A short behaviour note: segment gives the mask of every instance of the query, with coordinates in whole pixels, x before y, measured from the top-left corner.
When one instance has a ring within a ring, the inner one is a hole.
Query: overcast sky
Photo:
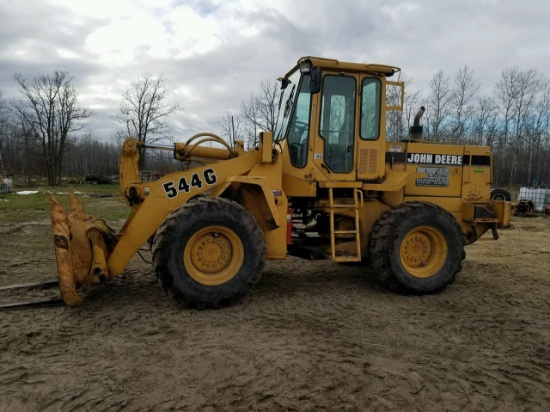
[[[461,67],[468,65],[489,94],[504,68],[517,66],[521,69],[536,69],[549,77],[550,49],[550,2],[546,0],[413,0],[408,1],[352,0],[18,0],[0,0],[0,88],[6,98],[19,98],[13,75],[16,71],[28,79],[57,70],[68,71],[74,78],[81,104],[93,110],[90,129],[101,138],[109,138],[119,126],[113,118],[118,112],[122,93],[128,89],[132,80],[146,73],[165,76],[172,101],[180,103],[184,110],[171,116],[174,135],[178,141],[202,131],[219,132],[218,121],[226,110],[238,114],[241,102],[257,91],[262,80],[276,78],[286,73],[301,56],[310,55],[334,58],[344,61],[387,64],[401,67],[416,88],[427,90],[428,81],[440,68],[451,76]]]

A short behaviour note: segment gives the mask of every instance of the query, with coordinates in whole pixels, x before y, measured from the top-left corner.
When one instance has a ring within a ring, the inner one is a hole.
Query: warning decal
[[[429,187],[449,187],[449,171],[447,168],[427,167],[417,167],[417,173],[422,174],[426,173],[426,177],[416,178],[416,186]]]

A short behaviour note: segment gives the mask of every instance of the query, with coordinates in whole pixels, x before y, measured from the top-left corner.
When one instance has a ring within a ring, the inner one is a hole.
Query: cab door
[[[385,111],[382,106],[385,101],[385,87],[382,79],[377,77],[370,77],[362,76],[359,89],[359,116],[357,165],[357,180],[362,181],[379,181],[384,177],[385,159],[385,143],[386,139],[385,128]]]
[[[357,77],[350,75],[326,73],[323,78],[322,86],[318,101],[319,106],[318,123],[314,147],[314,163],[327,180],[336,181],[354,181],[355,177],[356,127]]]

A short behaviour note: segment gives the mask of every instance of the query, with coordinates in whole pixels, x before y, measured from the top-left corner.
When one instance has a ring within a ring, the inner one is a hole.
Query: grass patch
[[[50,220],[49,203],[49,195],[53,194],[63,207],[68,211],[69,200],[68,191],[73,189],[84,206],[84,212],[100,217],[108,222],[127,218],[130,214],[130,209],[121,198],[118,185],[96,185],[73,184],[50,187],[52,186],[18,187],[10,194],[0,194],[0,220],[4,223],[22,223],[28,221],[34,221],[46,219]],[[35,191],[38,193],[23,195],[16,193],[23,190],[28,191]]]

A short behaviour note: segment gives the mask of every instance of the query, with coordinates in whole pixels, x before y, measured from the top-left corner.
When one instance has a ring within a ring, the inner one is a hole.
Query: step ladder
[[[363,192],[359,189],[354,189],[353,203],[335,203],[334,199],[333,188],[328,188],[329,192],[330,220],[330,228],[331,250],[332,258],[333,262],[361,262],[359,214],[359,210],[363,207]],[[347,255],[336,255],[336,235],[343,235],[350,234],[354,235],[355,245],[355,254]],[[338,212],[339,209],[353,209],[354,211],[354,225],[353,229],[347,230],[335,230],[335,216]]]

